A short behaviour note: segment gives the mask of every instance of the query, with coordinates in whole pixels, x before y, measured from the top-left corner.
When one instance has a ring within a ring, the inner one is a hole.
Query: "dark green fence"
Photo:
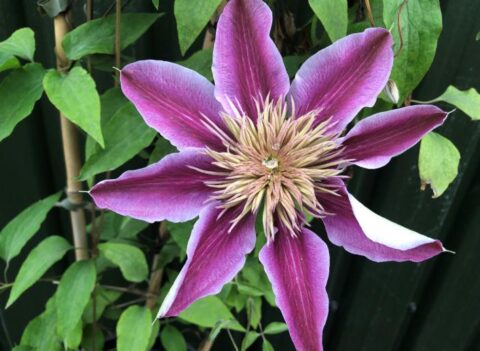
[[[480,124],[473,122],[458,110],[439,131],[453,141],[462,154],[459,176],[444,195],[432,200],[430,192],[420,192],[417,165],[418,148],[414,148],[379,171],[362,171],[355,169],[350,189],[374,211],[405,226],[444,241],[447,248],[456,251],[456,255],[444,254],[423,264],[374,263],[332,247],[332,269],[328,288],[331,301],[331,310],[325,335],[326,350],[359,351],[469,351],[480,350],[480,217]],[[63,188],[64,178],[58,116],[44,100],[35,110],[33,116],[20,124],[11,136],[0,144],[0,227],[31,203]],[[450,85],[463,89],[471,87],[480,88],[480,42],[474,40],[480,29],[480,0],[444,0],[442,4],[444,26],[433,67],[413,96],[422,101],[438,96]],[[36,59],[53,67],[53,40],[51,20],[38,14],[33,0],[0,0],[0,41],[16,29],[27,25],[34,29],[38,44]],[[6,311],[0,309],[0,346],[7,351],[9,343],[17,341],[26,323],[41,311],[52,287],[46,283],[32,288],[20,302]],[[180,58],[176,40],[175,23],[172,14],[172,0],[160,1],[161,11],[167,13],[129,53],[138,58],[159,58],[173,61]],[[57,234],[69,235],[69,227],[63,213],[53,212],[30,248],[46,235]],[[147,0],[129,1],[128,10],[151,10],[151,2]],[[272,339],[277,345],[276,350],[293,350],[288,337],[283,335]],[[231,350],[231,345],[218,341],[215,350]],[[11,280],[21,259],[19,257],[9,271]],[[4,293],[0,298],[0,306],[4,307],[6,298]],[[279,311],[265,311],[266,315],[278,315]],[[110,1],[98,1],[103,6]],[[111,77],[105,75],[105,85]]]

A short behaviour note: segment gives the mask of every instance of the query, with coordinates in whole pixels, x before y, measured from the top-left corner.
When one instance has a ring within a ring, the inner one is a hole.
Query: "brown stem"
[[[403,0],[403,1],[400,5],[397,14],[397,27],[399,36],[400,44],[398,49],[394,56],[396,57],[399,56],[403,48],[404,44],[403,36],[402,32],[401,17],[402,12],[404,8],[407,4],[408,0]]]
[[[375,26],[375,22],[373,16],[371,7],[370,2],[370,0],[364,0],[365,5],[367,12],[367,16],[371,26],[373,27]]]
[[[201,344],[198,350],[199,351],[210,351],[213,346],[213,341],[207,338],[201,343]]]
[[[158,266],[160,256],[157,252],[154,256],[152,264],[151,273],[148,286],[147,294],[147,298],[145,306],[151,310],[155,309],[160,290],[162,278],[163,278],[163,268]],[[166,222],[161,222],[159,226],[159,234],[158,239],[160,244],[164,242],[168,234],[166,227]]]
[[[61,112],[60,114],[62,139],[67,181],[67,198],[72,205],[76,205],[77,209],[70,211],[72,229],[76,260],[88,259],[88,249],[86,231],[86,227],[84,210],[81,206],[83,202],[82,196],[79,191],[82,189],[81,183],[75,179],[79,174],[81,165],[80,156],[80,151],[78,141],[78,133],[76,128]],[[69,69],[70,63],[61,44],[65,34],[71,29],[64,14],[62,13],[54,18],[55,46],[55,51],[57,59],[57,71],[64,72]]]

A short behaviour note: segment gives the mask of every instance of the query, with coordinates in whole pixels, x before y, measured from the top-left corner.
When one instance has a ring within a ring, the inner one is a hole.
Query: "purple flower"
[[[288,325],[293,342],[298,350],[311,351],[322,350],[322,333],[328,312],[328,299],[325,287],[329,270],[329,255],[326,245],[316,234],[305,228],[305,214],[323,219],[329,240],[350,252],[377,261],[423,261],[444,251],[441,243],[402,227],[371,212],[346,191],[342,173],[345,167],[352,164],[371,169],[383,166],[392,158],[414,145],[428,132],[443,123],[446,113],[434,106],[413,106],[377,114],[361,121],[343,136],[342,131],[363,107],[372,106],[388,80],[393,60],[391,35],[386,29],[376,28],[347,36],[308,59],[290,84],[281,56],[269,36],[272,20],[271,9],[261,0],[232,0],[227,4],[219,21],[213,59],[215,86],[195,72],[172,63],[148,60],[130,64],[121,71],[121,83],[124,94],[133,102],[147,123],[177,147],[179,151],[146,168],[124,173],[118,179],[102,181],[90,191],[97,206],[150,222],[166,220],[177,222],[186,221],[198,216],[187,249],[188,259],[160,308],[159,317],[175,316],[197,299],[216,293],[238,273],[255,244],[255,217],[260,215],[268,242],[261,251],[260,259],[272,284],[277,303]]]

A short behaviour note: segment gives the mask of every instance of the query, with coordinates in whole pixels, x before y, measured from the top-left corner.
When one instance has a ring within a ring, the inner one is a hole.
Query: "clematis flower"
[[[325,288],[329,270],[329,253],[323,240],[307,228],[306,215],[321,218],[332,243],[377,262],[390,261],[423,261],[445,251],[441,243],[396,224],[370,211],[346,190],[343,172],[349,164],[371,169],[383,166],[393,157],[413,146],[429,131],[442,124],[447,114],[436,107],[427,105],[402,108],[374,115],[361,121],[345,134],[345,128],[362,108],[373,105],[388,80],[393,61],[392,38],[387,29],[375,28],[347,36],[315,54],[304,63],[290,84],[281,56],[269,36],[273,14],[262,0],[233,0],[228,2],[219,20],[213,56],[213,71],[215,86],[194,71],[169,62],[146,60],[127,65],[121,72],[121,86],[124,93],[135,105],[147,123],[180,150],[146,168],[126,172],[117,179],[100,182],[90,192],[98,207],[150,222],[167,220],[178,223],[198,217],[187,247],[188,258],[162,305],[158,317],[176,316],[197,299],[216,293],[239,272],[256,243],[255,220],[260,215],[267,241],[259,255],[297,350],[308,351],[322,350],[322,333],[328,312],[328,298]]]

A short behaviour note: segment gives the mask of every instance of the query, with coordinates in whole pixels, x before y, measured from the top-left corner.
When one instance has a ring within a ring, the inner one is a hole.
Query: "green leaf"
[[[117,324],[116,330],[118,338],[117,341],[117,351],[146,351],[151,333],[152,329],[152,318],[150,310],[140,306],[131,306],[123,312]]]
[[[283,61],[288,74],[290,78],[293,78],[300,67],[304,61],[308,58],[307,56],[303,56],[291,55],[292,56],[287,56],[283,57]]]
[[[180,248],[180,260],[183,261],[186,256],[186,251],[191,232],[192,232],[194,223],[192,220],[188,222],[178,223],[173,223],[167,222],[167,229],[171,237]]]
[[[81,343],[84,351],[92,351],[96,350],[98,351],[104,349],[105,337],[102,331],[98,326],[94,329],[92,325],[87,325],[84,329]],[[95,343],[95,347],[93,346]]]
[[[69,335],[77,326],[88,303],[91,294],[95,286],[96,278],[95,262],[89,260],[74,262],[66,271],[62,277],[57,290],[56,307],[58,324],[57,329],[60,336],[65,340]]]
[[[96,87],[95,82],[87,71],[77,65],[66,75],[54,70],[50,70],[45,76],[43,83],[45,91],[49,99],[55,107],[63,113],[68,119],[94,138],[103,148],[104,142],[101,129],[100,112],[100,99]]]
[[[262,312],[262,301],[261,297],[249,297],[247,300],[247,308],[246,310],[249,323],[253,328],[257,328],[261,320]]]
[[[419,171],[423,190],[428,183],[431,187],[433,192],[433,199],[442,195],[457,175],[460,158],[460,154],[458,150],[452,142],[446,138],[438,134],[431,132],[423,138],[420,145],[419,164]]]
[[[246,333],[242,341],[241,346],[241,351],[244,351],[248,349],[257,339],[260,335],[259,333],[252,331],[250,331]]]
[[[67,34],[66,34],[62,44],[68,58],[72,60],[77,60],[87,55],[94,54],[114,54],[115,30],[115,14],[104,18],[100,18],[86,22]],[[121,22],[126,25],[120,26],[121,48],[122,50],[134,42],[161,16],[160,14],[138,13],[126,13],[121,15]]]
[[[141,117],[133,105],[129,103],[118,110],[104,125],[103,132],[105,139],[105,148],[99,150],[89,158],[82,168],[79,178],[83,180],[87,179],[95,175],[106,171],[113,170],[120,166],[132,158],[151,143],[156,135],[156,131],[148,126]]]
[[[441,95],[435,99],[429,102],[443,101],[453,105],[461,110],[470,117],[474,120],[480,120],[480,94],[473,88],[464,91],[460,90],[453,86],[449,86],[445,92]]]
[[[34,32],[29,28],[22,28],[17,30],[8,38],[4,41],[0,43],[0,52],[3,53],[16,56],[24,59],[29,61],[33,61],[34,54],[35,50],[35,43]]]
[[[182,61],[176,62],[183,66],[191,69],[202,75],[209,80],[213,82],[213,76],[211,68],[212,66],[212,60],[213,50],[212,48],[201,50],[196,52],[187,59]]]
[[[152,4],[155,8],[157,11],[159,8],[159,0],[152,0]]]
[[[383,15],[386,28],[392,28],[392,33],[395,44],[394,48],[396,55],[392,72],[390,78],[395,81],[400,91],[400,102],[401,104],[419,83],[430,67],[434,57],[437,46],[437,42],[442,28],[442,19],[439,0],[421,0],[404,2],[403,0],[383,1],[384,10]],[[400,38],[397,21],[398,13],[401,8],[400,23],[401,31],[403,39],[403,46],[400,51]]]
[[[19,60],[14,56],[0,52],[0,72],[1,72],[12,69],[19,68],[21,65]]]
[[[108,290],[98,286],[95,290],[96,299],[95,300],[95,320],[100,319],[107,306],[119,299],[122,294],[117,291]],[[93,301],[91,298],[84,311],[82,318],[85,323],[89,324],[93,323],[94,319],[93,312]]]
[[[65,338],[64,343],[67,349],[76,350],[80,345],[82,339],[83,333],[83,325],[82,320],[79,320],[75,327]]]
[[[48,213],[54,206],[60,198],[61,193],[57,193],[37,202],[24,210],[7,224],[0,233],[0,255],[4,260],[8,262],[19,254],[21,250],[24,246],[39,229],[46,217]]]
[[[243,283],[239,283],[241,282],[237,283],[238,291],[242,294],[252,296],[263,296],[264,293],[263,290],[258,287]]]
[[[209,296],[195,302],[191,305],[179,315],[180,318],[186,321],[202,327],[207,327],[212,328],[220,321],[226,321],[230,320],[233,322],[229,325],[229,329],[240,331],[246,330],[237,322],[232,314],[219,298],[215,296]]]
[[[150,156],[149,160],[149,164],[151,164],[155,163],[159,161],[165,156],[176,151],[175,147],[171,145],[169,141],[161,137],[159,137],[155,144],[155,146]]]
[[[22,335],[21,341],[21,345],[33,347],[34,350],[63,351],[63,347],[61,346],[61,342],[56,333],[55,326],[57,323],[55,308],[55,296],[48,301],[46,310],[41,314],[29,322]]]
[[[221,2],[221,0],[198,0],[193,8],[191,0],[176,0],[174,4],[174,13],[177,25],[177,29],[179,41],[179,44],[182,55],[184,55],[188,48],[191,46],[208,22]]]
[[[310,6],[317,17],[319,18],[331,40],[333,42],[343,37],[347,34],[348,20],[348,11],[347,0],[309,0]]]
[[[170,325],[166,325],[161,331],[160,336],[161,343],[163,347],[164,347],[166,351],[187,351],[187,345],[185,339],[180,331],[176,328]]]
[[[274,351],[274,349],[270,342],[266,339],[264,337],[262,347],[262,351]]]
[[[18,345],[14,347],[11,351],[33,351],[31,347],[22,345]]]
[[[148,350],[152,350],[153,347],[156,343],[159,333],[160,327],[160,323],[155,321],[152,326],[152,328],[148,344],[147,349]]]
[[[68,241],[59,236],[50,236],[44,240],[33,249],[23,263],[17,275],[8,300],[6,307],[7,308],[17,300],[19,296],[36,282],[51,266],[62,258],[68,250],[72,248]]]
[[[11,72],[0,84],[0,142],[10,135],[17,124],[29,115],[30,115],[37,100],[39,100],[43,92],[42,81],[46,72],[40,64],[28,64],[21,68],[17,69]]]
[[[288,330],[288,328],[286,324],[281,322],[272,322],[266,326],[264,330],[265,335],[266,334],[270,334],[270,335],[282,333]]]
[[[119,267],[125,279],[132,282],[140,282],[145,280],[148,275],[148,266],[143,252],[138,248],[128,244],[108,242],[99,245],[99,249],[107,259]]]

